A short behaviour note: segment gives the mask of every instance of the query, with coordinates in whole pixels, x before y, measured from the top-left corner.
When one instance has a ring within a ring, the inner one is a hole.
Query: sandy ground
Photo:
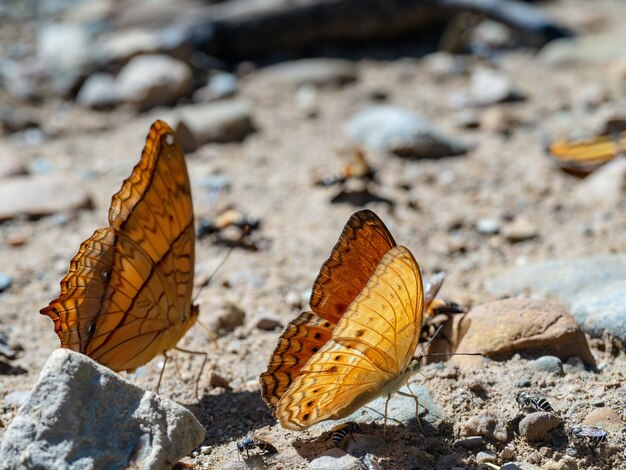
[[[312,283],[355,205],[329,203],[339,189],[314,187],[313,180],[338,171],[348,160],[341,151],[348,145],[340,127],[350,115],[371,104],[372,91],[385,91],[389,102],[420,113],[446,132],[476,144],[468,155],[417,162],[371,152],[366,155],[378,172],[379,182],[371,190],[395,204],[373,202],[366,206],[378,213],[398,241],[412,250],[425,273],[441,270],[448,272],[443,295],[467,306],[488,301],[483,284],[505,268],[554,257],[626,251],[626,220],[621,215],[624,203],[612,212],[574,206],[569,196],[581,180],[558,171],[543,153],[543,137],[589,128],[609,111],[623,111],[626,96],[607,71],[610,65],[549,68],[540,64],[531,52],[515,52],[501,58],[500,66],[527,96],[525,101],[497,106],[515,118],[505,135],[485,129],[467,130],[457,126],[460,111],[450,108],[449,97],[468,86],[466,73],[441,80],[421,60],[408,58],[389,62],[361,61],[358,82],[338,89],[322,89],[318,93],[319,116],[308,119],[296,105],[292,91],[272,86],[254,72],[243,78],[240,94],[253,100],[256,131],[240,144],[207,145],[188,157],[196,217],[211,217],[228,204],[261,220],[261,229],[253,235],[265,241],[257,252],[236,248],[209,287],[199,291],[200,321],[208,323],[231,302],[245,311],[247,323],[213,343],[202,327],[194,327],[179,344],[184,348],[209,352],[211,369],[229,381],[232,390],[209,387],[207,372],[200,379],[202,402],[194,399],[194,379],[201,361],[187,355],[177,354],[182,381],[174,367],[167,367],[161,393],[190,407],[207,429],[206,453],[185,460],[206,468],[220,468],[237,463],[236,443],[252,430],[267,434],[280,453],[251,462],[271,468],[305,468],[310,460],[331,446],[316,434],[283,431],[273,420],[260,397],[259,379],[280,332],[255,329],[255,318],[274,315],[285,324],[305,307]],[[96,208],[70,215],[65,224],[53,217],[0,224],[1,270],[14,278],[14,285],[0,296],[0,329],[24,349],[12,364],[24,372],[0,377],[0,398],[12,391],[30,389],[50,352],[59,345],[50,320],[36,312],[57,295],[59,283],[80,243],[105,223],[110,199],[138,159],[149,125],[154,119],[168,116],[169,110],[157,109],[140,116],[124,109],[100,113],[69,106],[59,113],[59,103],[46,103],[39,113],[62,128],[61,136],[19,148],[27,164],[42,159],[85,180]],[[435,468],[444,456],[459,455],[458,466],[478,468],[473,454],[453,447],[462,423],[483,410],[508,418],[514,403],[514,382],[525,379],[547,392],[556,408],[568,413],[568,424],[582,420],[598,398],[624,415],[623,386],[626,364],[623,353],[613,356],[600,350],[596,341],[592,350],[602,368],[600,373],[576,372],[561,378],[539,377],[521,358],[494,364],[477,373],[427,367],[415,380],[427,384],[444,410],[446,423],[425,435],[417,428],[394,426],[384,437],[382,427],[372,423],[367,431],[384,443],[371,451],[383,459],[384,468]],[[525,218],[537,228],[538,236],[521,244],[479,234],[474,223],[483,218]],[[515,436],[511,441],[517,460],[543,465],[568,445],[562,429],[551,441],[532,446]],[[196,278],[198,284],[212,273],[228,250],[200,239],[197,243]],[[577,457],[578,469],[626,468],[617,439],[601,457],[585,453]],[[601,1],[593,13],[602,17],[602,31],[610,32],[621,28],[618,2]],[[155,388],[162,361],[157,358],[129,379],[143,387]],[[575,23],[592,7],[579,1],[552,5],[551,9]],[[231,185],[215,201],[202,184],[209,175],[222,175]],[[591,109],[582,105],[590,86],[606,91],[607,99]],[[0,418],[6,427],[17,411],[14,405],[4,404]],[[506,444],[488,440],[486,448],[498,454]],[[468,389],[476,381],[487,390],[481,397]],[[13,248],[7,240],[23,236],[25,245]],[[469,71],[480,64],[480,59],[468,59]]]

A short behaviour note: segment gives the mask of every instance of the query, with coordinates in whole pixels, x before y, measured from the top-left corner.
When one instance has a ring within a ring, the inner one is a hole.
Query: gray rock
[[[152,469],[171,468],[176,461],[191,452],[204,438],[204,428],[187,409],[167,399],[134,386],[107,368],[78,353],[65,349],[58,349],[50,356],[27,402],[19,411],[4,434],[0,446],[0,460],[3,468],[46,468],[69,469],[126,468],[133,463],[137,468]]]
[[[321,454],[310,462],[307,468],[309,470],[357,470],[361,469],[359,460],[355,457],[346,453],[340,449],[336,448],[333,448]]]
[[[165,55],[141,55],[133,58],[120,72],[116,78],[115,84],[118,95],[122,101],[135,104],[141,109],[145,109],[160,105],[168,105],[173,104],[179,99],[189,94],[192,87],[192,69],[185,63]]]
[[[429,122],[417,115],[403,109],[391,106],[380,105],[368,108],[351,117],[344,126],[344,130],[347,136],[357,142],[376,150],[414,158],[429,158],[456,155],[464,153],[469,150],[469,146],[455,139],[444,134],[432,126]]]
[[[81,105],[95,109],[103,109],[115,106],[120,102],[115,83],[114,77],[107,73],[99,72],[89,76],[82,86],[77,95],[76,101]]]
[[[22,176],[5,179],[0,186],[0,221],[9,220],[22,215],[37,217],[53,214],[59,212],[71,211],[91,206],[91,200],[88,194],[77,179],[70,175],[61,173],[51,172],[43,174],[30,176]]]
[[[486,283],[486,288],[489,293],[495,295],[513,295],[527,290],[535,296],[556,298],[565,306],[579,323],[584,331],[593,336],[601,336],[605,329],[621,341],[626,341],[626,295],[623,288],[626,277],[626,254],[602,254],[584,258],[557,259],[519,268],[503,273]]]
[[[519,424],[519,433],[528,441],[533,442],[545,439],[548,433],[559,425],[560,421],[558,417],[551,413],[545,412],[535,412],[524,417]]]
[[[175,130],[185,151],[190,152],[194,151],[199,147],[210,142],[227,142],[240,141],[248,134],[254,130],[252,119],[252,106],[248,100],[229,100],[212,103],[189,106],[177,110],[178,122]]]
[[[564,375],[563,364],[560,358],[554,356],[546,355],[548,356],[543,356],[537,359],[532,362],[532,366],[536,371],[553,373],[559,375]]]
[[[4,273],[0,272],[0,293],[4,292],[6,290],[11,286],[13,281],[12,277]]]
[[[193,102],[207,102],[231,96],[237,92],[238,88],[238,80],[237,76],[231,73],[223,72],[218,72],[210,77],[206,86],[199,89],[194,92],[193,97]]]
[[[626,292],[624,288],[624,280],[618,280],[604,284],[595,284],[573,296],[570,303],[571,313],[581,324],[582,328],[592,336],[597,337],[601,336],[604,330],[609,331],[613,336],[621,341],[626,343]]]
[[[341,59],[319,58],[314,59],[304,59],[282,63],[264,68],[260,73],[265,79],[289,85],[295,88],[304,85],[324,86],[329,85],[339,85],[351,82],[356,80],[357,74],[356,67],[353,62]]]
[[[424,385],[411,384],[411,388],[418,397],[420,416],[420,420],[422,424],[435,424],[441,421],[444,416],[444,412],[429,389]],[[415,402],[412,398],[394,394],[389,401],[387,420],[388,424],[398,422],[408,425],[415,425]],[[381,421],[384,417],[386,397],[380,397],[368,404],[345,419],[347,421],[355,421],[359,422],[368,421]],[[409,393],[408,388],[404,387],[400,390],[404,393]],[[426,415],[423,415],[424,411],[424,407],[428,410]]]

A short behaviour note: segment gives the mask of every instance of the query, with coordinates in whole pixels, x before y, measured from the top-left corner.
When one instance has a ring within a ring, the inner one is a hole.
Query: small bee
[[[262,450],[266,454],[272,454],[278,452],[274,445],[266,441],[259,438],[255,437],[253,433],[249,433],[246,437],[237,443],[237,449],[240,455],[245,451],[247,459],[249,456],[249,450],[256,448]]]
[[[587,426],[575,427],[571,429],[570,433],[573,439],[584,441],[590,449],[594,455],[596,454],[602,444],[606,442],[608,436],[607,432],[600,428]]]
[[[525,407],[532,408],[536,411],[543,411],[553,413],[554,410],[550,403],[545,399],[541,397],[535,396],[523,391],[517,392],[516,399],[520,410]]]
[[[358,423],[354,422],[346,422],[338,425],[334,427],[330,430],[330,434],[329,439],[331,439],[335,446],[339,446],[344,440],[349,435],[354,441],[353,433],[360,431],[360,427]]]

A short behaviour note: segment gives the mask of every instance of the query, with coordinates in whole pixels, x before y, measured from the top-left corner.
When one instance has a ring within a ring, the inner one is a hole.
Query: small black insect
[[[249,458],[249,451],[253,449],[257,448],[261,450],[266,454],[270,454],[278,452],[274,445],[266,441],[256,437],[252,434],[247,434],[249,435],[237,443],[237,451],[241,454],[245,451],[247,458]]]
[[[354,422],[346,422],[338,425],[334,427],[330,430],[330,438],[333,442],[335,446],[339,446],[344,440],[349,435],[354,441],[353,433],[360,431],[360,427],[358,423]]]
[[[516,400],[520,409],[527,407],[528,408],[532,408],[536,411],[543,411],[552,413],[554,410],[549,402],[544,398],[532,395],[526,392],[521,391],[516,394]]]
[[[584,441],[593,453],[596,454],[602,444],[606,442],[608,436],[607,432],[600,428],[587,426],[575,427],[571,429],[570,433],[573,439]]]

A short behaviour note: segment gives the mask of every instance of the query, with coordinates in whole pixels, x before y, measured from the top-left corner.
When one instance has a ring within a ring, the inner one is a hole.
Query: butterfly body
[[[69,271],[62,281],[60,295],[41,311],[52,319],[62,347],[81,352],[115,371],[133,370],[175,346],[197,319],[199,310],[192,302],[195,242],[194,221],[190,185],[183,152],[170,127],[162,121],[156,121],[152,126],[140,161],[112,199],[109,215],[109,227],[98,229],[81,247],[70,263]]]
[[[310,304],[313,312],[305,312],[290,323],[281,336],[265,372],[260,377],[264,399],[284,428],[295,430],[303,430],[320,421],[344,418],[376,398],[393,394],[405,385],[419,364],[414,355],[420,333],[424,308],[424,294],[419,267],[409,249],[397,245],[380,219],[372,211],[364,210],[353,214],[344,229],[328,260],[323,265],[313,287]]]

